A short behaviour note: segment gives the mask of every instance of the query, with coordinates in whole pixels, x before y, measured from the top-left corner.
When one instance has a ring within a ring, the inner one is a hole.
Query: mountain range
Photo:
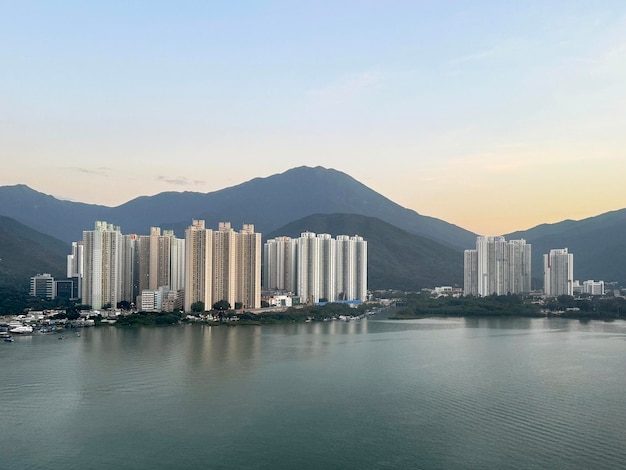
[[[556,248],[568,248],[568,251],[574,254],[574,278],[581,281],[594,279],[595,280],[615,281],[626,286],[626,208],[577,221],[567,220],[554,224],[543,224],[525,231],[515,232],[505,235],[506,239],[514,239],[525,238],[532,246],[532,264],[533,278],[543,278],[543,255]]]
[[[206,219],[208,227],[216,228],[219,221],[230,221],[236,230],[244,223],[252,223],[265,239],[278,235],[296,235],[305,230],[337,234],[359,234],[369,239],[371,288],[407,288],[462,283],[462,250],[474,247],[476,234],[437,218],[425,216],[397,204],[340,171],[318,167],[299,167],[264,178],[257,178],[232,187],[209,193],[185,192],[166,192],[151,196],[143,196],[116,207],[111,207],[60,200],[22,185],[0,187],[0,215],[11,218],[29,228],[68,243],[82,238],[82,231],[92,229],[95,220],[103,220],[120,226],[123,233],[147,234],[151,226],[173,229],[180,238],[192,219]],[[540,285],[543,269],[542,255],[551,249],[567,247],[574,255],[574,271],[576,280],[599,279],[626,283],[626,209],[578,221],[568,220],[554,224],[548,224],[504,235],[508,239],[524,238],[532,245],[533,261],[533,276]],[[44,264],[35,272],[52,271]],[[7,242],[0,241],[0,253]]]
[[[230,221],[235,229],[245,223],[253,223],[257,232],[268,233],[294,220],[317,213],[348,213],[376,217],[405,230],[460,250],[474,243],[475,235],[469,231],[439,219],[418,214],[391,201],[346,174],[332,169],[299,167],[265,178],[256,178],[236,186],[209,193],[185,192],[166,192],[151,196],[143,196],[116,207],[110,207],[65,201],[37,192],[24,185],[0,187],[0,215],[11,217],[28,226],[68,242],[82,239],[82,230],[91,230],[95,220],[103,220],[121,226],[123,233],[149,233],[149,227],[156,226],[174,229],[179,237],[194,219],[205,219],[208,226],[216,226],[219,221]]]

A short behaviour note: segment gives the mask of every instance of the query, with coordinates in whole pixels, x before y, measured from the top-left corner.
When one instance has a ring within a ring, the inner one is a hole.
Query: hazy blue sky
[[[568,218],[582,218],[626,206],[626,1],[405,1],[144,2],[26,1],[2,2],[0,14],[0,185],[23,183],[60,198],[115,206],[135,197],[168,190],[208,192],[303,165],[329,167],[344,171],[397,203],[483,234],[499,234]]]

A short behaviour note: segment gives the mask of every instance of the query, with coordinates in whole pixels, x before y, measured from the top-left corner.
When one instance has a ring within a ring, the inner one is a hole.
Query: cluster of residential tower
[[[367,295],[367,242],[360,236],[339,235],[335,240],[330,234],[316,234],[312,232],[303,232],[299,238],[279,237],[267,241],[264,247],[264,276],[266,288],[280,292],[297,292],[301,299],[308,303],[365,300]]]
[[[144,311],[195,310],[194,305],[209,309],[217,302],[226,301],[231,307],[253,309],[261,307],[263,287],[268,301],[280,295],[308,304],[323,302],[361,302],[367,299],[368,242],[359,236],[321,234],[305,231],[297,238],[283,236],[268,240],[262,248],[261,234],[255,232],[252,224],[244,224],[238,233],[229,222],[220,222],[217,230],[206,228],[204,220],[194,220],[185,232],[185,238],[176,238],[174,231],[151,227],[149,235],[122,234],[120,227],[101,221],[96,222],[93,230],[84,231],[82,240],[73,243],[67,264],[68,280],[56,281],[48,274],[31,277],[31,294],[51,298],[58,295],[79,299],[96,310],[126,302]],[[523,239],[506,241],[504,237],[478,236],[475,249],[464,250],[464,295],[484,296],[529,293],[531,289],[531,246]],[[544,280],[543,291],[546,296],[573,295],[577,292],[604,295],[604,281],[585,281],[581,286],[573,275],[573,254],[563,247],[544,254]]]
[[[494,237],[478,236],[475,249],[464,250],[464,294],[477,296],[531,293],[531,245],[526,243],[525,239],[506,241],[504,237],[498,236]],[[548,253],[543,255],[544,273],[544,281],[543,292],[546,296],[555,297],[562,295],[574,295],[575,290],[595,295],[604,295],[604,281],[587,280],[581,285],[574,279],[573,254],[568,252],[567,248],[561,249],[553,249]]]
[[[262,284],[261,259],[264,252],[264,284],[269,297],[277,293],[300,299],[301,303],[316,303],[322,301],[362,301],[367,299],[367,242],[358,236],[339,235],[336,239],[327,234],[303,233],[300,238],[279,237],[268,241],[262,250],[261,234],[255,232],[252,224],[244,224],[238,233],[229,222],[220,222],[217,230],[206,228],[204,220],[194,220],[185,232],[185,238],[176,238],[174,231],[151,227],[149,235],[123,234],[120,227],[97,220],[93,230],[84,231],[82,240],[73,242],[67,265],[68,280],[56,281],[48,274],[31,277],[31,294],[51,298],[63,291],[65,296],[78,299],[96,310],[126,302],[144,311],[195,310],[200,306],[208,310],[217,302],[226,301],[231,307],[253,309],[261,307]]]

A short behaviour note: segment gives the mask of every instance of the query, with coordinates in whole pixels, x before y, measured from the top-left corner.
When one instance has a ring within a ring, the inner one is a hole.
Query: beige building
[[[189,226],[185,232],[185,285],[184,308],[185,312],[190,312],[193,304],[197,302],[203,302],[206,310],[210,309],[213,303],[212,299],[213,257],[213,231],[205,228],[205,220],[193,220],[191,226]]]
[[[163,286],[170,286],[170,243],[171,237],[167,235],[162,235],[160,227],[151,227],[149,241],[149,265],[148,284],[150,290],[155,290]]]
[[[260,308],[261,304],[261,234],[254,232],[254,225],[250,224],[244,224],[242,229],[238,235],[238,252],[237,256],[238,272],[240,273],[238,277],[238,298],[244,308]]]
[[[82,298],[83,303],[89,305],[94,309],[100,309],[107,304],[115,308],[122,298],[122,235],[119,227],[102,221],[97,221],[93,231],[84,231],[82,243],[84,249],[83,268],[84,274]]]
[[[239,272],[237,264],[237,234],[231,227],[230,222],[220,222],[218,231],[213,233],[213,290],[212,294],[213,302],[217,302],[221,300],[225,300],[234,308],[237,297],[237,279]]]
[[[233,230],[229,222],[220,222],[217,231],[206,229],[204,221],[194,220],[186,232],[185,243],[185,311],[191,311],[191,304],[202,300],[207,311],[218,301],[226,300],[233,309],[240,302],[244,308],[260,308],[261,300],[261,234],[255,233],[253,224],[245,224],[239,233]]]

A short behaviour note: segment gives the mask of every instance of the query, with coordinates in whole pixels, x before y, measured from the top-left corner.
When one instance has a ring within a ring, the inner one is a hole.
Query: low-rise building
[[[38,274],[30,278],[30,295],[34,297],[39,297],[51,300],[55,298],[55,282],[54,278],[48,272],[43,274]]]

